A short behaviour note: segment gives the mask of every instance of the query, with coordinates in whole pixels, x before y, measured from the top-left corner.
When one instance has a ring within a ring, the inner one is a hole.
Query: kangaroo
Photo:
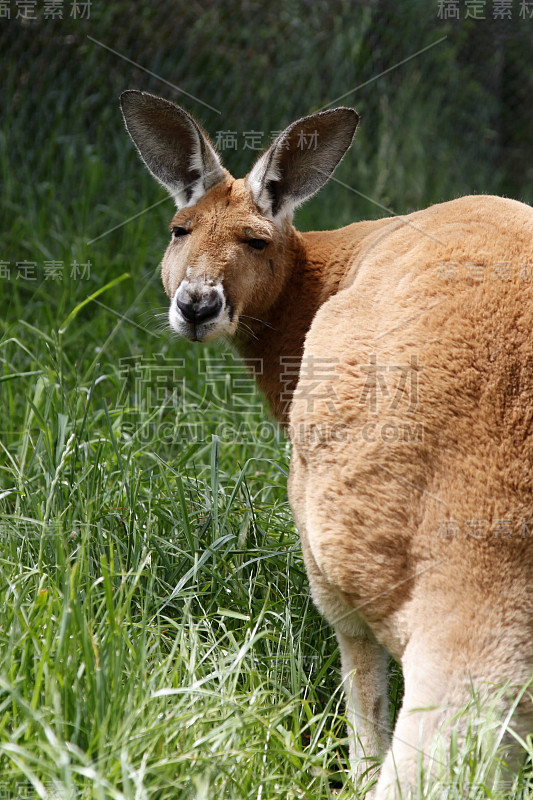
[[[171,240],[162,259],[162,280],[170,300],[169,323],[182,336],[197,343],[228,335],[244,359],[262,359],[257,381],[275,418],[285,427],[293,443],[288,490],[315,605],[336,629],[350,730],[350,760],[356,779],[368,768],[369,757],[384,758],[375,793],[377,800],[414,796],[420,762],[429,770],[436,736],[445,750],[451,740],[453,715],[468,702],[472,691],[497,697],[502,720],[514,710],[512,729],[523,737],[533,730],[533,707],[529,693],[520,690],[533,675],[533,261],[533,209],[517,201],[491,196],[463,197],[403,216],[358,222],[337,230],[301,233],[292,226],[293,210],[322,187],[351,145],[359,115],[351,108],[336,108],[299,119],[281,132],[243,180],[231,177],[198,122],[176,104],[141,91],[125,91],[120,100],[126,127],[149,171],[171,194],[178,208],[170,224]],[[387,694],[387,668],[389,653],[402,665],[405,687],[403,702],[391,740]]]

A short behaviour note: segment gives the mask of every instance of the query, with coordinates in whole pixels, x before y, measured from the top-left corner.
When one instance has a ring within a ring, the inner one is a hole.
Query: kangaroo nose
[[[222,303],[220,296],[216,293],[211,299],[188,302],[184,302],[176,298],[176,304],[184,318],[188,322],[196,324],[203,322],[215,316],[219,313]]]

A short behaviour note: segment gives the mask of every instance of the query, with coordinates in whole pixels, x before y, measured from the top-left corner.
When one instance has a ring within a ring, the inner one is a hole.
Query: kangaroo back
[[[394,797],[398,774],[404,788],[416,785],[421,734],[428,752],[441,724],[469,702],[473,686],[482,696],[497,695],[502,718],[533,673],[533,602],[530,589],[533,566],[532,470],[533,466],[533,286],[531,282],[533,210],[517,202],[491,197],[468,197],[419,212],[390,225],[361,252],[352,267],[351,282],[321,307],[308,333],[290,419],[293,448],[290,491],[316,603],[336,629],[343,658],[343,671],[352,723],[361,734],[359,750],[352,746],[352,761],[361,768],[361,757],[385,751],[388,745],[384,661],[378,650],[381,644],[403,664],[405,697],[376,797]],[[523,696],[512,724],[523,737],[533,729],[533,710],[529,696]],[[321,364],[323,380],[319,391],[311,366]],[[360,670],[370,662],[374,671]]]

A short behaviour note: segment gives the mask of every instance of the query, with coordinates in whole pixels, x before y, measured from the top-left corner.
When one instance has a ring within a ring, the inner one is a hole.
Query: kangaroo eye
[[[172,233],[175,237],[179,237],[187,235],[190,233],[190,229],[183,227],[177,226],[179,227],[173,227],[172,229]]]
[[[261,239],[254,238],[247,240],[247,244],[254,249],[260,251],[264,250],[268,246],[269,242]]]

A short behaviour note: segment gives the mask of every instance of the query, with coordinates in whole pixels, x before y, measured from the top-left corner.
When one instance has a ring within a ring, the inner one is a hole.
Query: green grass
[[[66,206],[59,184],[56,198],[43,187],[24,209],[16,181],[8,183],[4,209],[15,213],[19,230],[4,237],[12,275],[3,281],[5,305],[0,346],[1,457],[0,462],[0,789],[6,797],[32,796],[72,798],[332,797],[332,788],[344,784],[345,737],[336,648],[332,633],[313,608],[285,489],[289,452],[286,441],[267,424],[261,400],[237,360],[223,344],[195,350],[170,339],[154,316],[166,307],[156,267],[165,240],[169,203],[88,245],[87,241],[139,211],[137,191],[123,194],[119,207],[101,205],[106,189],[104,168],[89,156],[71,169],[88,194]],[[44,278],[44,262],[52,258],[64,264],[61,282]],[[37,281],[16,277],[16,262],[34,260]],[[90,274],[77,281],[70,275],[72,261],[91,263]],[[161,198],[158,188],[146,181],[147,206]],[[235,381],[245,382],[241,392],[231,392]]]
[[[342,783],[343,729],[334,641],[310,604],[302,561],[285,494],[288,449],[282,440],[264,445],[231,443],[209,431],[209,414],[195,410],[207,404],[193,358],[185,362],[185,396],[172,399],[172,385],[162,387],[169,401],[147,407],[120,373],[120,366],[101,355],[95,364],[88,341],[82,359],[70,358],[81,339],[76,327],[87,310],[84,306],[60,336],[57,329],[46,332],[21,320],[10,326],[2,343],[2,506],[0,674],[1,722],[0,764],[3,784],[13,793],[30,783],[37,795],[54,786],[61,797],[254,797],[291,796],[331,796],[328,775]],[[113,315],[98,311],[98,318],[87,319],[84,337],[105,343]],[[217,409],[218,422],[235,425],[238,408]],[[196,438],[189,438],[193,417],[204,420]],[[261,408],[249,416],[250,430],[261,423]],[[215,364],[220,351],[213,349],[207,354]]]

